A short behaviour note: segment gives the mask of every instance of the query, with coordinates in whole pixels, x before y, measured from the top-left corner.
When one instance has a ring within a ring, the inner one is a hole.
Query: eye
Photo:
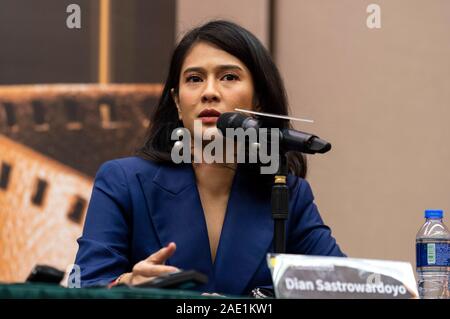
[[[237,75],[233,74],[227,74],[223,76],[222,79],[225,79],[223,80],[230,81],[237,80],[240,78]]]
[[[186,82],[199,82],[203,80],[198,76],[194,75],[190,75],[192,76],[188,76],[186,79]]]

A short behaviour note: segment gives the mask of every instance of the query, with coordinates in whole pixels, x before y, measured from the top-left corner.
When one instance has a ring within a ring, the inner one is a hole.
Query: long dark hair
[[[161,163],[172,162],[170,155],[173,144],[171,140],[171,134],[173,130],[183,125],[179,120],[177,109],[171,93],[172,87],[175,94],[178,94],[181,68],[187,53],[192,46],[199,42],[209,43],[223,50],[237,58],[244,63],[251,73],[253,80],[256,100],[260,111],[288,116],[288,105],[286,92],[280,74],[269,53],[257,38],[247,30],[232,22],[221,20],[215,20],[207,23],[190,31],[184,36],[175,49],[172,56],[168,76],[159,102],[150,119],[150,125],[146,135],[144,145],[137,150],[137,155],[145,159]],[[288,165],[291,173],[304,178],[307,172],[307,163],[304,155],[296,152],[288,152]],[[271,127],[287,128],[291,126],[288,121],[279,121],[275,123],[271,123]]]

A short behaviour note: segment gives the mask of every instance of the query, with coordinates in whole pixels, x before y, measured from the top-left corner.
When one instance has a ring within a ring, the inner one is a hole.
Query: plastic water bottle
[[[426,220],[416,236],[416,261],[418,280],[418,289],[420,298],[449,298],[450,250],[450,232],[443,222],[443,210],[425,210],[425,216]]]

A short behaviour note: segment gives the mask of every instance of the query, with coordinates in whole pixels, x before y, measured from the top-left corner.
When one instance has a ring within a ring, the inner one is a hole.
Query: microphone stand
[[[271,200],[272,212],[272,217],[274,221],[274,253],[286,253],[286,221],[288,217],[289,194],[289,190],[286,182],[288,173],[287,156],[286,152],[282,151],[280,153],[280,161],[278,170],[274,178],[274,182],[272,188]]]

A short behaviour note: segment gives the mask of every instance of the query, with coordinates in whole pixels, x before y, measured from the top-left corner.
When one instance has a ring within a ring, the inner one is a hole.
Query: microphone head
[[[315,138],[311,144],[310,149],[315,153],[320,153],[322,154],[327,152],[331,150],[332,146],[330,143],[324,140],[317,137],[318,138]]]
[[[219,130],[222,134],[224,136],[226,136],[226,128],[238,128],[243,127],[244,122],[248,117],[240,113],[236,112],[225,112],[220,115],[217,121],[216,125]]]

